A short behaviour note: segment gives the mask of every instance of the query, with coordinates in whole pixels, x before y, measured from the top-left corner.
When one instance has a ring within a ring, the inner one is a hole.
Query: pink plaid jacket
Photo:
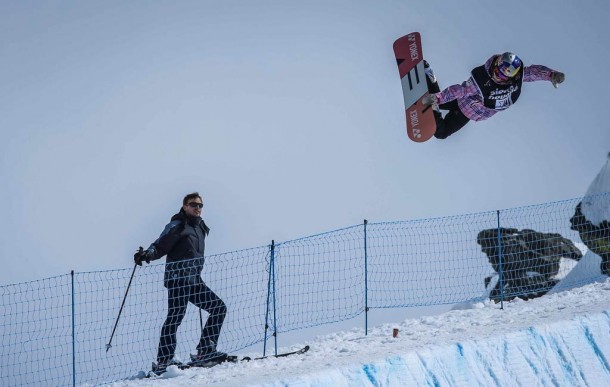
[[[492,117],[498,111],[484,107],[482,94],[471,76],[468,80],[460,84],[453,85],[448,87],[439,93],[435,94],[438,104],[442,104],[450,101],[457,100],[458,105],[463,114],[472,121],[481,121]],[[543,81],[550,81],[554,70],[541,65],[532,65],[523,67],[524,82]],[[493,61],[498,55],[494,55],[486,61],[485,68],[488,72]]]

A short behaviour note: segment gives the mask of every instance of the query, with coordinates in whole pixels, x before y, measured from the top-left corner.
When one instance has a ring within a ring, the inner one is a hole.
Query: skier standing
[[[209,316],[203,329],[194,361],[203,363],[213,361],[221,361],[227,358],[227,354],[217,351],[216,347],[227,309],[224,302],[204,283],[201,277],[204,261],[205,238],[210,230],[201,218],[203,203],[201,196],[197,192],[185,195],[181,210],[173,216],[157,240],[146,250],[139,250],[134,256],[134,261],[141,266],[142,261],[150,262],[167,255],[164,277],[164,284],[168,292],[168,311],[166,319],[161,330],[157,359],[157,363],[153,365],[153,373],[162,374],[170,364],[180,364],[173,360],[176,344],[177,330],[186,312],[189,302],[208,312]]]
[[[509,51],[502,54],[493,55],[484,65],[474,68],[469,79],[461,84],[449,86],[441,92],[431,69],[427,62],[424,63],[430,95],[424,96],[423,103],[428,106],[432,105],[435,109],[434,113],[437,126],[434,136],[439,139],[444,139],[464,127],[470,120],[477,121],[488,119],[498,112],[508,108],[518,101],[521,91],[523,82],[544,81],[550,81],[556,87],[565,80],[565,74],[541,65],[524,66],[520,58]],[[450,111],[443,117],[438,108]]]

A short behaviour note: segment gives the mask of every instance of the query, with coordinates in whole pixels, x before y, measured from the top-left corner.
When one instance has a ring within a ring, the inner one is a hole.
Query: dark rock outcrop
[[[480,232],[477,237],[477,242],[487,256],[494,270],[498,273],[502,273],[502,287],[505,301],[518,297],[526,300],[532,298],[539,297],[547,293],[558,281],[555,277],[559,271],[561,257],[579,261],[582,257],[582,252],[569,240],[556,233],[542,233],[527,229],[500,228],[500,229],[487,229]],[[496,302],[500,301],[501,291],[500,280],[490,292],[490,298]],[[485,286],[488,287],[492,277],[485,277]],[[502,262],[500,266],[500,245]]]
[[[607,221],[603,221],[597,226],[585,218],[581,210],[582,201],[576,206],[574,216],[570,219],[571,225],[571,229],[579,232],[580,237],[583,242],[589,249],[602,258],[602,262],[600,266],[601,274],[610,275],[610,223]]]

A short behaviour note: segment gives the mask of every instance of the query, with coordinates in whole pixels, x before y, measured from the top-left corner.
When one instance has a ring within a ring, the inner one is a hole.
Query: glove
[[[551,81],[554,87],[557,88],[559,84],[561,84],[565,79],[565,74],[561,72],[553,72],[551,75]]]
[[[428,94],[422,98],[422,103],[426,106],[433,106],[437,103],[437,99],[435,94]]]
[[[152,256],[151,258],[151,253],[147,250],[143,250],[143,247],[140,246],[138,251],[134,254],[134,261],[137,265],[142,266],[142,261],[146,261],[146,263],[150,263]]]

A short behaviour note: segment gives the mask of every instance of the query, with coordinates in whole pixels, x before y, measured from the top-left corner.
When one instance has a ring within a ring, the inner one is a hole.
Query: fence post
[[[75,357],[76,359],[75,352],[75,301],[74,288],[75,290],[74,281],[74,269],[71,272],[71,284],[72,292],[71,290],[72,298],[71,302],[72,304],[72,360],[73,386],[76,386],[76,370]]]
[[[273,294],[273,322],[274,330],[273,334],[274,338],[275,355],[277,355],[277,332],[275,331],[276,327],[276,308],[275,285],[275,244],[273,239],[270,248],[270,261],[268,283],[268,288],[266,308],[265,326],[265,330],[263,350],[263,357],[266,356],[267,335],[267,331],[269,327],[269,303],[270,295]]]
[[[503,273],[502,250],[501,232],[500,219],[500,212],[501,211],[497,210],[497,231],[499,262],[499,275],[500,297],[500,301],[501,305],[500,309],[503,309],[503,301],[504,297],[503,286]]]
[[[267,331],[269,327],[269,322],[268,324],[269,316],[269,302],[271,290],[271,283],[272,271],[274,256],[274,239],[270,246],[270,259],[269,266],[268,285],[268,289],[266,305],[265,325],[265,329],[263,345],[263,357],[266,356],[267,335]]]
[[[367,237],[367,226],[368,222],[365,218],[363,223],[364,229],[364,258],[365,280],[365,336],[369,335],[368,334],[368,310],[369,312],[368,303],[368,260]]]
[[[272,273],[273,299],[273,326],[274,330],[273,332],[275,349],[274,347],[274,354],[277,355],[278,353],[277,347],[278,341],[277,334],[276,311],[276,286],[275,279],[276,281],[275,272],[275,246],[274,241],[272,241],[271,260],[272,264],[271,269]]]

